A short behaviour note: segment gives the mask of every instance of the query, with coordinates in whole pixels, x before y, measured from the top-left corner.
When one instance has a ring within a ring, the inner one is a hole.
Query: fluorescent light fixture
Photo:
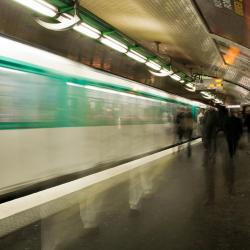
[[[241,106],[239,105],[227,105],[226,108],[232,109],[237,108],[241,108]]]
[[[204,98],[209,99],[213,99],[213,97],[210,93],[205,91],[202,91],[200,92]]]
[[[151,68],[158,71],[161,69],[161,66],[153,61],[149,60],[150,61],[146,62],[146,65]]]
[[[75,18],[73,16],[66,13],[61,13],[63,14],[60,14],[56,20],[60,22],[65,22],[66,21],[67,23],[68,20],[72,20]]]
[[[195,86],[191,83],[187,83],[185,86],[185,89],[191,92],[195,92],[196,90]]]
[[[165,69],[167,68],[163,68],[159,71],[163,74],[165,75],[163,76],[167,76],[173,74],[173,71],[171,70]]]
[[[133,50],[128,51],[126,54],[128,54],[126,55],[133,59],[141,63],[145,63],[147,60],[147,58],[137,52]]]
[[[101,35],[101,32],[98,30],[85,23],[81,22],[83,23],[78,24],[73,27],[74,30],[89,37],[94,39],[98,39]]]
[[[181,80],[181,77],[179,75],[175,74],[169,76],[174,80],[179,81]]]
[[[168,70],[164,68],[162,69],[158,72],[153,71],[149,70],[150,73],[156,76],[163,77],[167,76],[173,73],[171,70]]]
[[[156,76],[163,77],[165,77],[165,75],[160,72],[156,72],[151,70],[149,70],[150,73]]]
[[[197,90],[194,88],[185,88],[186,90],[191,92],[195,92]]]
[[[191,88],[195,87],[194,86],[192,83],[188,83],[184,86]]]
[[[216,98],[215,97],[214,102],[218,104],[222,104],[223,102],[220,100]]]
[[[26,74],[26,72],[21,71],[13,69],[8,68],[0,67],[0,71],[3,71],[9,73],[15,73],[22,74]]]
[[[58,9],[54,6],[43,0],[12,0],[28,8],[33,10],[34,11],[46,16],[51,17],[55,17],[58,11]]]
[[[100,42],[104,44],[113,49],[122,53],[126,53],[128,49],[128,47],[124,44],[108,36],[105,36],[100,38]]]
[[[57,31],[61,31],[66,30],[71,28],[78,23],[79,23],[80,19],[77,15],[72,16],[66,13],[64,13],[60,15],[56,20],[60,22],[56,23],[52,22],[54,23],[44,21],[38,18],[36,20],[40,25],[47,29]]]

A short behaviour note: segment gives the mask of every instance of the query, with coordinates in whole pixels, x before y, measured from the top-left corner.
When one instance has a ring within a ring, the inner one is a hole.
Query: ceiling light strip
[[[176,74],[173,74],[169,76],[171,77],[171,78],[176,81],[180,81],[181,79],[181,77],[180,76]]]
[[[122,53],[126,53],[128,51],[128,47],[124,44],[114,39],[109,36],[104,36],[100,38],[100,42],[117,51]]]
[[[155,61],[151,60],[134,50],[129,50],[128,46],[117,40],[107,35],[102,35],[101,31],[84,22],[80,22],[73,26],[73,30],[74,30],[93,39],[98,39],[103,44],[121,53],[126,53],[127,56],[141,63],[145,63],[149,67],[157,72],[149,71],[154,75],[163,77],[170,76],[173,80],[178,81],[182,83],[186,82],[178,75],[173,73],[173,71],[165,68],[160,64],[156,63]],[[46,16],[51,17],[55,17],[58,13],[58,8],[44,0],[12,0],[34,11]],[[66,13],[62,13],[57,20],[63,23],[67,19],[72,19],[73,17]]]
[[[133,50],[131,50],[127,52],[126,55],[135,60],[141,63],[145,63],[147,60],[147,58],[137,52]]]
[[[150,60],[146,62],[146,65],[151,68],[157,71],[159,71],[161,69],[161,65],[160,65],[155,62],[151,60]]]
[[[100,38],[101,36],[101,32],[98,30],[85,23],[81,22],[81,23],[74,26],[73,29],[78,32],[91,38],[96,39]]]
[[[50,4],[47,2],[43,0],[12,0],[36,12],[49,17],[54,17],[57,15],[58,11],[58,10],[55,6]]]

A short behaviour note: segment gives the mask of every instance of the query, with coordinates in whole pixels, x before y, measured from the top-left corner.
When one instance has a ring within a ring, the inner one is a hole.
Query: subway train
[[[182,107],[192,110],[194,117],[204,104],[178,97],[139,83],[94,69],[62,57],[4,37],[0,37],[0,156],[1,160],[0,195],[6,194],[44,181],[93,168],[101,164],[121,161],[174,144],[174,118],[177,108]]]

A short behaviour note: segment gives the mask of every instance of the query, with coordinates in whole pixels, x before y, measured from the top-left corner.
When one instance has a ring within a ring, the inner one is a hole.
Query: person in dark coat
[[[191,111],[187,111],[184,115],[184,129],[186,137],[186,138],[188,141],[187,153],[188,157],[190,157],[192,153],[191,144],[192,137],[193,133],[193,116]]]
[[[249,110],[245,117],[245,124],[243,124],[247,127],[248,131],[249,139],[250,137],[250,113]]]
[[[204,153],[203,162],[205,178],[207,199],[205,203],[205,205],[210,205],[214,203],[215,191],[215,183],[214,179],[215,175],[215,166],[216,146],[217,132],[219,125],[218,112],[214,109],[208,109],[205,113],[203,121],[202,131],[202,139],[204,147]]]
[[[224,130],[226,137],[228,145],[229,154],[231,158],[233,158],[236,152],[238,144],[239,141],[243,132],[243,128],[241,119],[237,116],[237,113],[232,113],[232,115],[227,117],[225,122],[225,126]]]
[[[185,116],[183,111],[181,111],[177,113],[175,121],[176,125],[176,131],[177,137],[180,143],[181,142],[182,142],[184,135],[184,116]]]
[[[202,134],[203,138],[202,138],[204,146],[207,151],[208,156],[213,158],[216,150],[216,134],[219,126],[219,122],[218,115],[217,111],[213,109],[210,109],[205,112],[205,113],[203,121],[203,129],[202,127],[203,132]]]
[[[246,114],[245,123],[246,127],[248,128],[248,132],[250,132],[250,112]]]

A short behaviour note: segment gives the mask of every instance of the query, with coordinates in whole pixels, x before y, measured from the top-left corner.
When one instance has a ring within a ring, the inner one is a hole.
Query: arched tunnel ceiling
[[[215,45],[211,39],[207,36],[207,32],[199,17],[195,12],[193,7],[189,0],[130,0],[123,1],[109,0],[98,0],[94,1],[90,0],[80,0],[81,5],[86,8],[96,15],[134,39],[151,48],[156,49],[155,42],[162,42],[161,53],[172,56],[182,62],[201,64],[216,64],[222,59],[216,50]]]
[[[250,52],[249,48],[250,40],[250,3],[246,0],[177,0],[128,0],[124,1],[110,0],[80,0],[81,6],[85,8],[122,32],[158,54],[164,58],[172,58],[172,62],[190,69],[190,71],[223,78],[229,81],[245,87],[245,89],[230,83],[225,83],[223,92],[230,97],[229,99],[239,103],[249,102],[250,76],[248,69],[250,65]],[[232,56],[231,50],[236,47],[238,49],[237,53],[234,53],[231,61],[227,61],[228,57]]]

